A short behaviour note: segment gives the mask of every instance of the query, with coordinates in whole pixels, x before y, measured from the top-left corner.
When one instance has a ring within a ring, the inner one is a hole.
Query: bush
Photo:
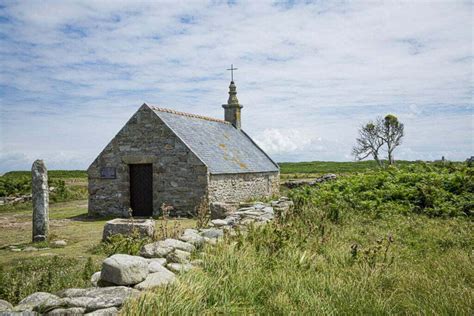
[[[93,254],[102,254],[108,257],[114,254],[120,254],[139,255],[140,249],[146,244],[152,242],[152,239],[147,237],[141,237],[137,232],[129,235],[116,234],[109,237],[106,241],[102,242],[98,245],[91,249]]]
[[[299,207],[306,205],[314,205],[329,213],[336,220],[341,216],[340,211],[356,211],[367,212],[375,214],[398,213],[406,214],[411,213],[419,213],[434,217],[472,216],[474,211],[474,169],[461,164],[433,165],[420,163],[400,168],[388,168],[387,170],[373,171],[342,178],[334,182],[325,183],[313,188],[306,187],[293,190],[289,195]]]

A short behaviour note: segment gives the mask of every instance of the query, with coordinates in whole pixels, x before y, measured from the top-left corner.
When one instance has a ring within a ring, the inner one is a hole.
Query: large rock
[[[46,166],[42,160],[36,160],[32,166],[32,197],[33,211],[32,230],[33,242],[43,241],[47,239],[49,230],[49,201],[48,176]]]
[[[145,290],[164,285],[168,284],[174,281],[176,277],[175,278],[175,274],[164,267],[160,265],[160,269],[156,269],[156,272],[149,274],[146,279],[142,282],[134,286],[135,289],[141,290]]]
[[[204,237],[200,236],[197,230],[195,230],[187,229],[181,237],[179,238],[180,240],[191,244],[198,248],[201,247],[204,243],[205,242]]]
[[[194,267],[192,264],[188,263],[169,263],[168,265],[167,263],[167,268],[173,272],[178,273],[182,273],[187,272],[194,268]]]
[[[48,316],[68,316],[79,315],[83,315],[85,311],[85,308],[77,307],[74,307],[70,308],[59,308],[52,310],[45,314]]]
[[[177,249],[174,250],[174,251],[167,255],[167,262],[174,263],[188,263],[191,256],[191,253]]]
[[[210,222],[214,225],[214,226],[219,227],[228,225],[228,222],[224,219],[215,219]]]
[[[156,258],[152,259],[148,259],[148,269],[149,273],[153,273],[161,271],[161,269],[166,263],[166,259],[164,258]]]
[[[55,309],[65,307],[65,303],[63,299],[56,296],[47,298],[43,303],[42,303],[34,307],[33,310],[42,314],[43,314]]]
[[[0,312],[3,311],[8,311],[12,309],[13,309],[12,303],[11,305],[8,301],[7,301],[0,299]]]
[[[37,292],[28,296],[19,302],[19,304],[13,309],[16,311],[31,311],[37,307],[44,303],[48,300],[57,300],[60,298],[57,296],[49,293],[43,292]]]
[[[68,308],[69,307],[80,307],[85,308],[86,312],[92,312],[90,311],[100,310],[112,307],[121,307],[127,298],[133,297],[139,294],[138,290],[123,286],[112,286],[114,287],[78,289],[69,289],[58,292],[58,296],[62,297]]]
[[[150,258],[166,257],[169,253],[175,249],[179,249],[185,251],[191,252],[195,250],[196,247],[190,243],[184,242],[180,240],[171,239],[164,240],[149,244],[143,246],[140,253],[143,257]]]
[[[202,237],[209,238],[222,238],[224,234],[224,233],[222,229],[213,228],[210,228],[206,229],[202,229],[201,232]]]
[[[71,308],[74,307],[86,308],[89,303],[95,298],[91,297],[83,296],[85,297],[71,297],[63,298],[65,305]]]
[[[152,238],[154,234],[155,230],[155,221],[151,219],[126,219],[118,218],[109,221],[105,224],[103,232],[103,241],[107,240],[110,236],[118,234],[126,235],[130,235],[134,233],[138,234],[141,237],[148,237]]]
[[[237,206],[236,204],[232,204],[221,202],[211,202],[210,205],[211,219],[222,219],[232,214],[237,210]]]
[[[167,256],[173,249],[174,248],[168,247],[162,247],[160,243],[159,242],[155,242],[153,243],[147,244],[142,247],[140,251],[140,255],[143,257],[148,258],[162,258]]]
[[[119,285],[134,285],[144,280],[148,274],[148,265],[147,260],[141,257],[122,254],[116,254],[104,260],[102,265],[101,276],[101,280],[113,283]]]

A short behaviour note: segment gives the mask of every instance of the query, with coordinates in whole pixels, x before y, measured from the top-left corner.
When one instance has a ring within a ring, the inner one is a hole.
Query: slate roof
[[[279,170],[278,166],[263,150],[259,148],[245,132],[237,129],[228,122],[222,120],[150,106],[149,106],[157,115],[207,166],[211,174],[255,173],[256,172],[275,172]]]

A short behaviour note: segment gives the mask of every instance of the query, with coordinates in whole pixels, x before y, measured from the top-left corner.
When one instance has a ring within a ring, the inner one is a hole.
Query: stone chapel
[[[131,215],[147,217],[160,215],[162,203],[173,206],[172,216],[194,216],[197,207],[203,200],[207,203],[218,202],[236,203],[247,199],[267,197],[279,193],[279,167],[241,128],[241,106],[238,101],[235,82],[230,81],[228,102],[224,106],[224,120],[201,116],[143,104],[109,143],[88,168],[89,216],[106,216],[127,217]]]

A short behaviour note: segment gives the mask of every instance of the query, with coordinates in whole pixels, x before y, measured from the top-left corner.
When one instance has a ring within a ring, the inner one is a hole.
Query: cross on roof
[[[231,64],[231,68],[227,69],[228,70],[232,71],[231,72],[231,80],[233,83],[233,72],[234,70],[238,70],[238,68],[234,68],[233,65],[234,64]]]

